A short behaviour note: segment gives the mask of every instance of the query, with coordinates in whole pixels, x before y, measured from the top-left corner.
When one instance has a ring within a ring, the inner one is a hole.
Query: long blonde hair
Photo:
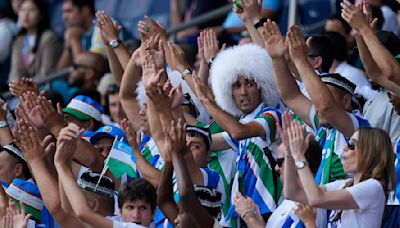
[[[381,182],[383,188],[387,196],[389,192],[395,189],[396,184],[395,169],[394,164],[395,160],[395,156],[391,142],[390,138],[386,131],[376,128],[366,127],[368,128],[360,128],[358,132],[358,140],[355,147],[359,150],[358,157],[358,162],[357,166],[358,172],[362,173],[361,177],[360,182],[370,178],[376,179]]]

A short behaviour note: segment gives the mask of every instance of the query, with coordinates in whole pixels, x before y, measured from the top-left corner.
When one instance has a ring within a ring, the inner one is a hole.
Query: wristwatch
[[[3,128],[8,126],[8,122],[5,120],[1,121],[0,122],[0,128]]]
[[[258,22],[254,24],[254,26],[257,30],[260,26],[261,28],[266,21],[267,23],[267,19],[265,18],[260,18]]]
[[[185,69],[182,73],[182,78],[184,79],[185,76],[189,74],[192,74],[193,72],[193,70],[189,67]]]
[[[306,161],[298,160],[300,161],[296,161],[295,164],[296,168],[298,169],[302,169],[306,167],[307,163]]]
[[[119,39],[114,40],[116,39],[109,41],[109,46],[112,48],[116,48],[123,42]]]

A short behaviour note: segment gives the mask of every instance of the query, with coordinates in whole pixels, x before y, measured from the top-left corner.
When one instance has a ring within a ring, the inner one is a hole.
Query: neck
[[[355,173],[354,176],[354,185],[359,183],[360,182],[361,176],[363,174],[359,173]]]
[[[36,35],[37,32],[37,28],[35,27],[31,28],[27,28],[26,30],[28,35]]]
[[[336,70],[338,66],[341,62],[336,60],[334,60],[331,67],[329,71],[329,73],[334,73]]]

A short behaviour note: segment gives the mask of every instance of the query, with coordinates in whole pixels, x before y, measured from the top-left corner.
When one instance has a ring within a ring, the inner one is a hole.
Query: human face
[[[285,147],[283,143],[281,143],[278,148],[278,152],[277,163],[275,167],[275,171],[280,175],[281,182],[283,183],[284,179],[284,163],[280,164],[282,165],[280,167],[278,163],[281,159],[282,163],[285,157]]]
[[[357,155],[359,152],[357,148],[358,135],[358,131],[353,134],[348,143],[350,146],[349,145],[345,145],[343,157],[344,159],[344,171],[348,173],[353,173],[357,172],[357,169],[358,159]],[[355,146],[355,147],[351,149],[348,147],[353,147],[351,146]]]
[[[256,83],[252,80],[244,78],[243,76],[239,76],[237,80],[233,83],[232,88],[232,94],[234,101],[236,105],[243,113],[247,114],[251,113],[254,109],[256,109],[258,105],[262,102],[260,89],[258,88]]]
[[[113,143],[114,139],[110,137],[102,137],[104,138],[97,139],[93,144],[95,148],[102,156],[107,157],[109,154],[111,150]]]
[[[147,106],[145,103],[142,108],[141,106],[139,113],[140,119],[139,119],[141,127],[142,129],[143,127],[143,131],[148,135],[150,135],[150,130],[147,118]]]
[[[65,23],[67,27],[74,26],[81,26],[83,23],[83,19],[81,13],[81,12],[77,6],[73,5],[72,1],[64,1],[62,7],[62,15],[64,22]]]
[[[121,217],[124,222],[133,223],[134,223],[147,227],[149,227],[153,219],[154,214],[151,208],[151,207],[150,203],[146,202],[143,200],[136,200],[134,201],[128,201],[123,203],[121,210]]]
[[[119,123],[123,120],[122,119],[126,118],[126,115],[122,107],[118,93],[114,94],[110,94],[108,97],[109,103],[109,109],[111,117],[114,122]]]
[[[0,181],[10,184],[15,177],[17,177],[16,174],[16,165],[11,156],[8,152],[3,151],[1,152],[0,153]]]
[[[200,134],[193,132],[187,132],[186,136],[186,140],[190,150],[197,165],[201,167],[207,167],[208,162],[210,155],[209,151],[207,151],[206,145],[203,138]]]
[[[392,92],[388,92],[387,94],[389,98],[389,100],[392,104],[396,112],[400,115],[400,97],[396,95]]]
[[[23,2],[18,12],[18,16],[20,20],[21,24],[21,27],[28,30],[36,29],[40,19],[40,12],[36,5],[35,5],[33,1],[28,1]]]

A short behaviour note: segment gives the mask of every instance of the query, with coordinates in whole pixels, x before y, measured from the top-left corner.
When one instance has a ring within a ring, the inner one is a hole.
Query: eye
[[[235,89],[240,88],[240,82],[236,81],[232,86],[232,88],[233,88]]]
[[[251,87],[255,85],[255,82],[252,80],[247,80],[246,78],[246,86]]]

